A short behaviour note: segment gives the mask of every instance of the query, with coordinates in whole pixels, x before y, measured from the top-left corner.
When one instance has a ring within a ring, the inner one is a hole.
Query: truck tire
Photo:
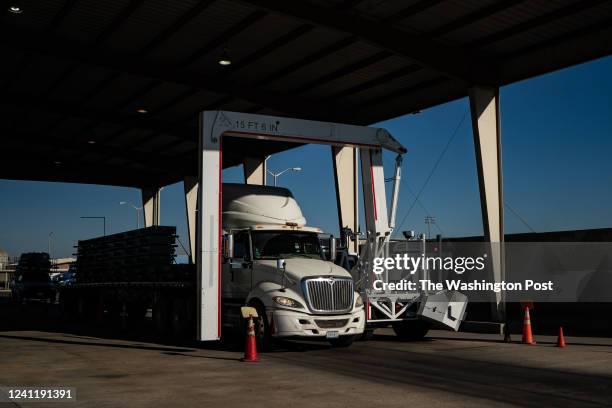
[[[268,321],[264,306],[261,302],[257,301],[253,301],[248,305],[256,308],[258,316],[254,321],[255,327],[255,331],[257,346],[258,351],[269,351],[273,348],[274,342],[271,333],[270,325]],[[245,320],[245,326],[247,323]]]
[[[129,326],[134,326],[138,327],[143,325],[146,317],[147,309],[147,304],[142,301],[132,301],[127,304],[127,317]]]
[[[172,314],[172,310],[171,305],[165,294],[161,294],[163,295],[158,296],[156,300],[153,305],[153,321],[156,332],[160,335],[167,335],[171,332]]]
[[[76,317],[77,307],[76,298],[74,290],[61,290],[59,300],[61,313],[63,319],[68,322],[74,321]]]
[[[373,339],[374,335],[374,330],[372,329],[365,329],[361,336],[360,335],[358,341],[369,341]]]
[[[349,347],[353,343],[357,336],[351,335],[348,336],[340,336],[339,338],[335,339],[330,339],[329,342],[333,348],[344,348]]]
[[[172,305],[172,334],[175,336],[180,338],[187,337],[189,332],[188,305],[184,299],[180,298],[174,298]]]
[[[401,340],[408,341],[417,341],[422,340],[430,329],[430,324],[422,320],[406,320],[399,322],[393,323],[392,327],[395,333]]]

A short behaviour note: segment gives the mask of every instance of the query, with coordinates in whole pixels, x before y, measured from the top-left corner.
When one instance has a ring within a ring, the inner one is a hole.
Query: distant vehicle
[[[11,289],[12,293],[12,297],[15,302],[20,303],[26,300],[47,300],[50,302],[55,302],[55,287],[51,280],[49,272],[51,264],[48,253],[25,253],[21,255],[16,271],[13,284]]]
[[[61,287],[73,284],[75,282],[76,278],[76,272],[74,272],[68,271],[63,273],[58,276],[58,279],[56,283],[57,286]]]

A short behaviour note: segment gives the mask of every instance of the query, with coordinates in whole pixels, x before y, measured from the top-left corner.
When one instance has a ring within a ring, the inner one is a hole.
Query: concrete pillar
[[[359,230],[358,190],[358,149],[346,146],[342,147],[332,146],[331,149],[333,163],[336,194],[339,222],[339,228],[349,228],[356,234]],[[354,242],[350,243],[349,252],[356,254],[359,250],[359,243],[357,238]]]
[[[185,205],[187,218],[188,246],[190,253],[189,255],[190,263],[195,263],[196,261],[195,257],[196,253],[196,239],[197,217],[198,195],[198,178],[194,176],[189,176],[184,178]]]
[[[265,158],[260,158],[246,157],[243,162],[243,167],[245,182],[247,184],[266,185],[266,175],[267,171],[266,162]]]
[[[160,188],[148,188],[146,189],[141,189],[142,199],[142,205],[144,216],[145,227],[160,225]]]
[[[499,282],[505,279],[503,243],[504,239],[503,216],[504,212],[503,199],[501,141],[499,101],[499,88],[477,87],[470,88],[469,95],[474,141],[478,174],[483,225],[485,240],[491,243],[491,264],[494,281]],[[503,321],[505,313],[502,293],[495,295],[495,302],[493,310],[493,317]]]
[[[383,238],[388,236],[391,232],[388,220],[385,185],[385,180],[382,157],[382,149],[377,149],[361,148],[359,154],[361,166],[361,176],[363,196],[364,202],[365,228],[368,233],[378,238]]]

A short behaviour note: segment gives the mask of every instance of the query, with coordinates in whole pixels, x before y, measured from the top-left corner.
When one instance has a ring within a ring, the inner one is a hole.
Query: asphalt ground
[[[272,352],[260,353],[260,363],[242,363],[241,345],[222,343],[204,343],[168,338],[156,338],[148,334],[93,326],[71,327],[52,324],[56,315],[52,305],[28,305],[21,316],[38,316],[38,323],[29,325],[22,318],[19,325],[12,319],[0,312],[0,386],[35,387],[70,387],[76,390],[76,402],[16,402],[13,406],[56,406],[129,407],[173,406],[236,407],[404,407],[413,405],[442,407],[481,406],[612,406],[612,339],[567,336],[567,348],[555,348],[555,337],[535,335],[537,344],[532,346],[519,344],[520,336],[513,335],[514,343],[503,343],[501,336],[433,331],[423,341],[406,343],[398,340],[389,329],[379,329],[371,341],[354,343],[349,349],[335,349],[324,343],[306,342],[283,342]]]

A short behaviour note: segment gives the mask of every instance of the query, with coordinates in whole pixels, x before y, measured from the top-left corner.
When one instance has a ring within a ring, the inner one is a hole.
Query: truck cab
[[[240,307],[246,305],[256,307],[259,317],[256,324],[256,335],[261,345],[265,347],[275,338],[317,338],[326,340],[335,346],[347,346],[364,331],[365,317],[362,299],[356,291],[350,273],[333,262],[335,250],[331,247],[329,258],[324,257],[319,238],[321,229],[307,226],[299,206],[290,191],[284,188],[237,184],[223,184],[223,203],[224,253],[222,269],[222,319],[224,327],[241,327]]]

